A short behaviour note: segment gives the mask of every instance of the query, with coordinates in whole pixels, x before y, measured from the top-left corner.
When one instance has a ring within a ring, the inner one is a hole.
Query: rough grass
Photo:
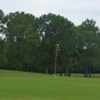
[[[57,75],[55,79],[53,75],[52,76],[43,74],[33,73],[26,72],[14,71],[4,70],[0,70],[0,100],[100,100],[100,79],[98,78],[78,78],[73,74],[72,76],[74,77],[65,77],[63,76],[61,77]]]

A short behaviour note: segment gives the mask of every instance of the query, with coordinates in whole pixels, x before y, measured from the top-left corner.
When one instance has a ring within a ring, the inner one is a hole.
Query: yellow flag
[[[56,51],[60,51],[59,44],[55,44],[57,45],[56,49],[58,50]]]

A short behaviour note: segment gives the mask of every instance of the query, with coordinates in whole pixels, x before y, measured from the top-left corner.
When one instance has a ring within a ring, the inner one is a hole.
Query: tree
[[[72,67],[74,64],[75,52],[76,54],[77,41],[76,43],[77,36],[76,32],[75,27],[74,25],[70,23],[69,26],[67,23],[68,27],[67,25],[66,30],[63,36],[61,44],[61,52],[60,56],[62,60],[63,65],[66,66],[65,71],[65,76],[70,76],[70,72]]]
[[[2,10],[0,8],[0,32],[2,32],[2,20],[4,16],[4,14]]]
[[[67,41],[67,39],[70,38],[68,41],[70,42],[69,44],[71,45],[73,44],[73,46],[75,41],[73,42],[72,41],[71,34],[72,36],[73,37],[76,35],[70,30],[74,30],[74,26],[72,22],[71,24],[70,20],[69,22],[68,19],[63,17],[59,15],[55,15],[50,13],[48,15],[44,15],[39,18],[38,28],[38,32],[41,33],[42,41],[41,45],[41,49],[43,53],[42,53],[43,55],[42,56],[44,59],[43,63],[44,63],[45,68],[46,66],[46,73],[48,72],[47,69],[48,71],[48,67],[51,73],[54,68],[53,66],[54,66],[55,57],[56,47],[57,42],[60,45],[61,49],[61,50],[58,55],[58,65],[62,66],[61,63],[62,62],[63,64],[63,59],[61,62],[61,55],[63,52],[65,53],[64,47],[66,46],[62,44],[65,44],[64,40],[65,41]],[[68,57],[66,56],[68,55],[64,54],[65,57]],[[62,67],[59,67],[59,69],[62,69]],[[71,41],[73,43],[72,44],[71,43]],[[64,63],[66,66],[65,62]],[[68,42],[66,43],[68,44]],[[72,51],[71,52],[72,54]],[[60,53],[61,51],[61,54]],[[66,60],[67,62],[67,59]]]
[[[92,20],[86,19],[79,27],[78,25],[79,29],[78,44],[79,48],[78,46],[78,49],[81,55],[81,60],[84,64],[85,68],[84,67],[85,70],[84,77],[88,77],[88,68],[90,72],[89,77],[91,77],[91,67],[93,64],[93,63],[97,56],[96,55],[98,54],[98,50],[96,53],[96,49],[98,48],[97,41],[97,37],[99,33],[99,28],[95,26],[96,22],[95,21],[91,19]]]
[[[7,49],[8,51],[7,46],[5,39],[2,39],[2,36],[5,31],[4,24],[3,22],[5,18],[5,16],[4,12],[0,9],[0,36],[1,34],[0,41],[0,68],[5,68],[6,66],[7,61],[6,57]]]
[[[25,70],[29,70],[27,69],[31,70],[28,67],[28,66],[33,64],[35,57],[35,53],[32,52],[36,50],[36,49],[39,44],[40,40],[39,35],[36,31],[35,20],[36,19],[33,15],[29,14],[25,14],[24,12],[18,13],[20,12],[14,12],[16,13],[11,13],[8,15],[7,16],[7,23],[6,21],[7,28],[7,32],[4,34],[6,34],[7,42],[9,45],[9,51],[7,57],[9,64],[8,62],[8,66],[12,67],[9,69]]]

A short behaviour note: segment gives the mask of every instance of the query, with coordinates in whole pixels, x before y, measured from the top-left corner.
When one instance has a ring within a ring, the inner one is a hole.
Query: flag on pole
[[[57,51],[60,51],[59,44],[56,44],[56,47]]]

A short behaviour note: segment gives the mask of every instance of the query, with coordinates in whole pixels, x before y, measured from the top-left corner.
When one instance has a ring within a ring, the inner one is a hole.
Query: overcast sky
[[[34,16],[38,17],[44,14],[52,13],[58,15],[59,13],[62,17],[63,16],[74,23],[76,25],[78,25],[82,23],[82,21],[86,20],[87,18],[89,19],[93,19],[98,23],[96,24],[100,29],[100,0],[0,0],[0,9],[2,9],[5,14],[7,14],[11,12],[13,12],[20,11],[18,12],[24,11],[25,13],[29,13],[34,15]]]

